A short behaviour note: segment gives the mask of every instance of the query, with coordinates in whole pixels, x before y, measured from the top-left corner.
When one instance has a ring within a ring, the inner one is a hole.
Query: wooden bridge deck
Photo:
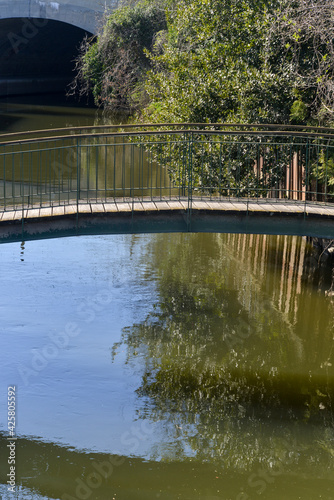
[[[0,212],[0,222],[15,221],[26,219],[33,219],[49,217],[58,217],[77,214],[108,214],[140,212],[185,211],[189,209],[188,200],[186,197],[183,199],[132,199],[109,199],[102,201],[90,200],[92,201],[84,201],[80,200],[78,204],[73,200],[64,205],[45,206],[35,205],[29,208],[22,207],[12,208],[7,208],[6,211]],[[334,217],[334,205],[332,206],[314,202],[306,202],[274,200],[275,199],[257,201],[233,198],[234,199],[223,199],[219,200],[209,199],[193,198],[191,202],[191,210],[231,212],[237,213],[254,212],[266,214],[300,214],[320,216],[324,216],[328,218]]]

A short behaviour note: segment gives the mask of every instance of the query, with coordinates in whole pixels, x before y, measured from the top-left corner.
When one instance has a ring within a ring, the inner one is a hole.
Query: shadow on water
[[[108,499],[128,499],[171,498],[188,498],[181,493],[186,489],[184,482],[185,477],[192,479],[193,485],[194,498],[200,498],[205,492],[206,476],[215,476],[215,467],[209,464],[203,467],[197,467],[190,463],[165,464],[132,457],[92,453],[65,448],[53,443],[47,443],[31,439],[21,438],[16,441],[16,451],[19,458],[17,466],[17,476],[22,485],[37,495],[44,495],[50,498],[60,498],[67,500],[75,498]],[[4,485],[6,481],[2,471],[6,470],[7,457],[3,454],[0,458],[1,481]],[[8,440],[0,432],[0,447],[5,450]]]
[[[243,485],[245,490],[252,494],[266,491],[266,498],[280,499],[283,493],[287,492],[286,498],[298,498],[301,493],[303,498],[316,498],[319,490],[328,494],[326,498],[331,499],[332,478],[329,472],[332,465],[328,452],[319,447],[312,463],[308,458],[308,450],[296,443],[303,438],[299,431],[293,435],[285,435],[283,439],[277,435],[271,435],[267,448],[262,452],[262,462],[258,460],[247,468],[247,473],[243,470],[251,451],[250,437],[245,433],[243,446],[234,451],[234,457],[241,461],[231,474],[228,464],[222,465],[209,462],[170,460],[165,461],[147,460],[133,457],[80,451],[50,443],[22,437],[16,441],[16,451],[19,458],[16,469],[16,477],[20,486],[18,490],[19,499],[27,498],[35,500],[41,498],[68,500],[83,499],[147,500],[159,498],[165,500],[189,499],[216,500],[238,498],[238,491],[235,485]],[[0,457],[1,483],[5,484],[6,457],[3,453]],[[307,469],[307,475],[303,481],[303,485],[295,484],[296,473],[304,473]],[[225,428],[226,453],[230,452],[229,429]],[[8,443],[7,438],[0,432],[0,448],[5,449]],[[2,488],[2,500],[14,498]],[[203,435],[201,445],[205,448],[209,446]],[[289,488],[293,488],[294,496],[288,496]],[[275,457],[270,447],[275,448]],[[133,437],[132,442],[141,438]],[[241,424],[241,435],[244,428]]]

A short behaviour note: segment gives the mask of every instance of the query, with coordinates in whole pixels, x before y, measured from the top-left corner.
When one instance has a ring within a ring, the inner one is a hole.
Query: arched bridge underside
[[[332,130],[263,125],[202,124],[140,125],[89,127],[4,135],[0,136],[0,241],[5,242],[90,234],[108,234],[164,232],[209,232],[275,234],[310,236],[334,239],[334,190],[333,185],[334,137]]]
[[[194,198],[190,205],[187,199],[168,199],[127,199],[97,200],[91,203],[81,203],[77,205],[74,199],[71,204],[65,206],[43,207],[38,206],[27,209],[3,212],[0,216],[0,242],[10,242],[80,235],[173,232],[210,232],[260,234],[275,234],[309,236],[334,239],[334,209],[308,203],[304,204],[289,202],[264,202],[235,199],[230,199],[215,201]]]

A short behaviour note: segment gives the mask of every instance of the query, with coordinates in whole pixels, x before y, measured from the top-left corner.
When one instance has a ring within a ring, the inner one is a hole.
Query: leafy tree
[[[322,125],[330,123],[334,112],[334,89],[333,85],[334,57],[334,26],[332,22],[334,0],[180,0],[182,2],[142,0],[138,3],[129,1],[107,16],[95,43],[85,40],[78,61],[78,75],[76,81],[82,93],[93,92],[96,103],[112,111],[125,109],[131,112],[145,107],[144,118],[159,122],[167,121],[216,122],[235,121],[239,123],[317,123]]]
[[[151,57],[155,68],[149,74],[147,85],[150,103],[143,116],[158,121],[221,122],[234,121],[243,123],[266,122],[284,123],[288,121],[293,98],[288,82],[288,76],[272,66],[274,48],[267,45],[268,33],[276,7],[274,2],[249,0],[238,1],[230,0],[184,0],[168,15],[168,32],[158,39]]]
[[[227,122],[234,121],[241,123],[263,123],[330,124],[334,111],[334,26],[332,18],[334,0],[279,0],[269,1],[241,0],[182,0],[175,9],[169,9],[167,20],[169,29],[156,41],[155,49],[152,53],[153,70],[149,75],[147,86],[150,102],[144,116],[157,121]]]
[[[262,123],[330,125],[334,111],[333,73],[334,69],[334,28],[332,24],[333,0],[182,0],[178,3],[171,0],[160,3],[143,0],[133,5],[123,6],[108,17],[96,43],[90,46],[86,40],[78,64],[79,71],[76,83],[80,83],[83,94],[92,90],[96,103],[109,111],[138,112],[137,118],[151,122]],[[281,148],[277,140],[256,145],[257,137],[246,136],[216,141],[205,138],[202,145],[196,145],[192,151],[192,186],[204,194],[216,192],[224,195],[257,196],[276,188],[284,177],[286,169],[295,150],[289,147]],[[159,155],[168,161],[169,174],[175,185],[188,185],[189,173],[183,170],[189,156],[183,140],[176,140],[165,148],[159,145]],[[327,183],[332,175],[332,155],[325,153],[315,155],[314,165],[310,167],[313,180]],[[255,171],[254,164],[261,156],[265,171]],[[322,162],[319,170],[319,157]]]
[[[296,99],[291,110],[291,121],[303,123],[307,120],[320,125],[331,124],[334,116],[334,25],[333,20],[334,0],[280,0],[280,7],[269,31],[269,43],[278,42],[283,55],[282,62],[285,71],[289,73],[291,80],[290,84],[293,88]]]
[[[144,0],[133,5],[123,5],[110,14],[106,14],[105,22],[95,42],[87,39],[83,42],[77,62],[77,76],[73,85],[73,89],[79,89],[80,93],[84,95],[92,92],[96,104],[112,112],[131,113],[143,106],[145,101],[144,81],[146,72],[150,66],[150,61],[144,51],[146,49],[151,49],[155,34],[166,27],[166,23],[164,9],[161,3],[148,0]]]
[[[143,114],[143,120],[156,122],[259,123],[330,125],[334,106],[333,80],[334,58],[332,16],[333,9],[323,0],[288,0],[266,1],[245,0],[237,2],[233,0],[182,0],[175,9],[168,12],[168,30],[158,36],[151,56],[153,69],[149,73],[146,85],[149,102]],[[267,141],[262,150],[255,137],[245,136],[216,143],[205,139],[207,144],[192,151],[193,178],[192,186],[210,194],[216,186],[219,193],[246,196],[255,196],[277,187],[284,179],[286,168],[297,149],[277,146],[277,140]],[[176,183],[184,145],[175,143],[171,151],[170,173]],[[319,153],[309,160],[313,178],[327,182],[327,176],[319,177]],[[254,172],[254,162],[261,156],[266,171]],[[332,171],[323,161],[323,171]]]
[[[289,123],[290,111],[295,98],[289,85],[289,73],[278,70],[277,62],[273,63],[275,55],[281,57],[277,46],[268,46],[268,34],[277,6],[276,2],[245,0],[237,2],[233,0],[183,0],[173,10],[169,9],[167,18],[168,32],[158,34],[151,56],[153,69],[148,74],[146,89],[150,102],[143,112],[143,120],[157,122],[190,122]],[[203,143],[192,150],[192,163],[193,171],[192,186],[201,190],[202,194],[218,191],[222,195],[257,196],[266,184],[266,189],[274,186],[281,173],[281,163],[277,163],[276,147],[267,143],[262,150],[267,168],[266,175],[258,176],[253,167],[259,152],[256,137],[244,136],[215,141],[204,138]],[[169,170],[175,183],[179,183],[177,175],[180,170],[180,160],[183,156],[184,144],[175,142],[169,150],[171,154]]]

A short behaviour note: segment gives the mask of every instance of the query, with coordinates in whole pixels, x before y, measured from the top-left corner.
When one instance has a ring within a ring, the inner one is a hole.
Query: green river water
[[[133,235],[90,236],[0,245],[1,278],[0,329],[1,347],[0,380],[0,499],[169,500],[334,499],[334,293],[332,287],[332,265],[322,258],[303,237],[224,234],[145,234]],[[2,132],[102,123],[96,110],[69,104],[52,97],[0,100],[0,127]],[[15,473],[14,493],[7,486],[11,453],[8,425],[7,399],[9,387],[15,387],[16,408]]]

